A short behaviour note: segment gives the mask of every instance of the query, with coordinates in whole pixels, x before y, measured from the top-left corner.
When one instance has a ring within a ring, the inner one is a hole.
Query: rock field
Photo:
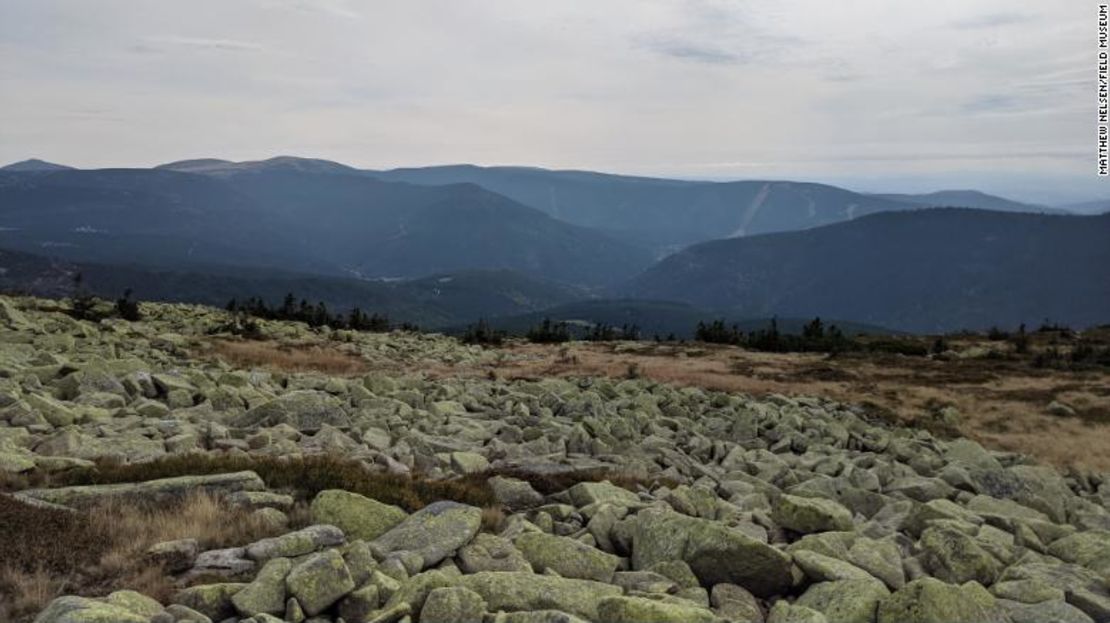
[[[933,622],[1089,623],[1110,621],[1110,474],[1060,471],[962,439],[943,441],[925,431],[866,421],[857,407],[816,398],[736,395],[670,387],[641,379],[439,380],[377,372],[353,378],[244,369],[191,356],[192,346],[228,320],[223,311],[185,305],[143,304],[144,321],[74,321],[53,301],[0,296],[0,471],[14,474],[90,467],[97,458],[139,462],[174,454],[201,452],[263,457],[332,454],[362,461],[368,470],[445,480],[504,468],[540,475],[592,470],[640,476],[636,492],[607,482],[583,482],[544,496],[525,480],[495,475],[488,483],[506,516],[494,532],[483,528],[483,509],[444,499],[412,513],[344,490],[325,490],[309,501],[310,526],[229,549],[202,551],[190,539],[157,544],[147,555],[179,580],[180,589],[168,604],[126,590],[99,597],[59,596],[37,616],[38,623],[302,622],[535,623],[612,622],[922,623]],[[169,500],[200,489],[284,523],[295,501],[286,491],[270,491],[257,473],[248,471],[121,484],[21,490],[17,500],[82,510],[110,498]],[[334,333],[322,336],[383,370],[392,362],[476,361],[491,354],[439,335]],[[263,331],[274,340],[320,339],[323,334],[295,324],[264,322]]]

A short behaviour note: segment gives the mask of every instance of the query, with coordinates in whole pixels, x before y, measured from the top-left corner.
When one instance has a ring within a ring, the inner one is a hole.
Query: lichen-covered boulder
[[[598,605],[598,620],[608,623],[725,623],[724,619],[707,609],[695,606],[638,597],[624,596],[603,598]]]
[[[544,497],[531,486],[527,481],[498,476],[489,479],[488,483],[495,497],[500,504],[511,510],[519,510],[537,506],[543,503]]]
[[[177,592],[172,599],[172,603],[182,605],[197,611],[215,621],[220,621],[236,615],[236,611],[231,598],[247,585],[242,583],[219,583],[191,587],[183,589]]]
[[[726,620],[742,623],[759,623],[763,621],[764,617],[763,611],[756,597],[744,588],[732,584],[722,583],[713,586],[710,595],[710,602],[715,611]]]
[[[471,543],[461,548],[458,553],[459,566],[466,573],[477,573],[483,571],[507,571],[532,572],[533,568],[521,552],[508,539],[488,534],[478,534]]]
[[[262,613],[278,615],[284,612],[286,601],[286,592],[285,579],[293,567],[293,562],[286,558],[275,558],[267,562],[254,579],[241,590],[232,596],[232,603],[240,614],[246,617],[251,617]]]
[[[279,557],[296,557],[312,553],[324,548],[343,544],[346,540],[343,532],[335,526],[323,524],[310,526],[298,531],[275,537],[266,538],[246,546],[245,551],[248,558],[259,562]]]
[[[295,597],[307,615],[311,617],[321,613],[356,587],[342,556],[335,550],[328,550],[312,556],[293,567],[285,579],[286,589],[291,596]]]
[[[979,584],[972,582],[961,585],[948,584],[934,578],[922,578],[910,582],[881,601],[878,608],[877,623],[949,623],[955,621],[972,621],[986,623],[1006,623],[1007,618],[994,597]]]
[[[807,607],[790,603],[784,600],[779,600],[774,605],[769,612],[766,623],[830,623],[828,619],[822,613]]]
[[[784,494],[775,501],[772,511],[772,518],[776,524],[789,530],[803,534],[832,531],[850,531],[853,527],[851,512],[839,503],[829,499],[802,497]]]
[[[88,598],[72,596],[63,596],[55,599],[34,619],[34,623],[149,623],[150,616],[139,613],[133,612],[120,606]]]
[[[919,543],[921,550],[920,558],[926,569],[934,576],[944,581],[956,584],[961,584],[968,581],[976,581],[985,586],[989,586],[997,580],[1002,567],[1001,563],[982,547],[971,537],[954,527],[945,525],[934,525],[923,532]]]
[[[1087,567],[1105,576],[1110,577],[1110,531],[1090,531],[1075,533],[1052,542],[1048,549],[1048,553],[1067,562],[1073,563]]]
[[[333,525],[341,529],[348,538],[371,541],[377,538],[401,522],[408,515],[401,509],[358,494],[340,490],[325,490],[316,495],[311,504],[310,511],[314,523]]]
[[[411,515],[372,542],[371,547],[383,558],[396,552],[410,552],[420,555],[424,569],[435,565],[471,541],[478,532],[481,522],[481,509],[449,501],[440,501],[432,504]]]
[[[478,594],[468,589],[461,587],[441,587],[433,590],[429,593],[420,612],[420,623],[482,623],[486,608],[485,600]]]
[[[592,504],[606,502],[623,506],[629,506],[636,505],[640,501],[638,496],[632,492],[612,484],[608,481],[600,482],[583,482],[575,485],[566,491],[571,501],[575,506],[582,507]]]
[[[277,398],[249,410],[231,420],[231,425],[240,428],[259,428],[283,424],[287,424],[300,431],[313,432],[320,430],[324,425],[340,428],[349,428],[350,420],[343,403],[338,399],[324,392],[308,390],[300,390],[287,393]]]
[[[830,582],[824,582],[812,585],[799,597],[795,604],[820,612],[831,622],[842,623],[873,623],[879,603],[891,593],[880,580],[871,578],[862,580],[845,580]]]
[[[657,563],[672,560],[684,560],[705,587],[724,582],[742,586],[758,596],[767,597],[784,593],[792,585],[791,558],[788,554],[715,521],[690,517],[670,511],[642,511],[632,518],[631,533],[632,565],[633,569],[646,569]]]
[[[522,611],[541,610],[558,610],[593,621],[599,620],[598,605],[602,599],[612,596],[620,596],[623,591],[619,587],[594,581],[562,578],[554,576],[512,572],[483,572],[464,576],[458,580],[458,584],[479,594],[486,601],[488,610]]]
[[[1010,618],[1011,623],[1096,623],[1096,621],[1081,610],[1061,600],[1046,601],[1030,604],[1005,600],[1000,600],[1000,604]]]
[[[104,602],[124,609],[134,613],[146,616],[153,616],[163,611],[163,607],[157,600],[132,590],[119,590],[111,593],[103,599]]]
[[[801,550],[793,553],[794,563],[814,582],[830,582],[840,580],[862,580],[875,579],[869,573],[849,563],[808,550]]]
[[[538,574],[551,570],[564,577],[595,580],[602,582],[609,582],[620,563],[620,558],[597,549],[571,538],[539,533],[525,533],[516,538],[515,545]]]

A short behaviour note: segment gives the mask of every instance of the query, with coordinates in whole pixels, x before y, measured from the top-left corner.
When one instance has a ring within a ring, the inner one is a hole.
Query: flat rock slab
[[[119,501],[137,501],[163,503],[183,498],[190,494],[202,492],[217,495],[224,495],[241,491],[259,491],[265,489],[265,482],[253,471],[234,472],[236,473],[176,477],[136,483],[125,483],[66,487],[51,489],[30,489],[15,494],[16,499],[41,501],[73,508],[85,508],[108,500]]]

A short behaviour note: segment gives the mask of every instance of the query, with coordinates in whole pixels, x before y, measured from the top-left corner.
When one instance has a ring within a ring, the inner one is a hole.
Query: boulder
[[[558,536],[541,533],[524,533],[515,539],[515,544],[536,573],[543,573],[550,570],[563,577],[595,580],[608,583],[621,562],[619,557],[601,551],[572,538]]]
[[[791,558],[788,554],[715,521],[690,517],[671,511],[642,511],[631,519],[631,530],[632,568],[646,569],[657,563],[673,560],[682,560],[688,564],[703,586],[712,586],[721,582],[736,584],[745,588],[758,596],[767,597],[784,593],[793,584]]]
[[[819,583],[810,586],[796,601],[796,605],[806,607],[821,613],[831,622],[842,623],[873,623],[879,603],[891,593],[878,579],[870,578],[861,580],[853,579]]]
[[[309,557],[292,568],[285,579],[286,588],[291,596],[296,598],[307,616],[315,616],[321,613],[355,588],[353,580],[342,556],[335,550],[328,550]]]
[[[542,505],[545,498],[533,488],[528,481],[498,476],[489,479],[488,483],[495,497],[501,505],[511,510],[520,510]]]
[[[449,501],[442,501],[434,503],[407,517],[400,523],[373,541],[371,546],[381,559],[398,552],[411,552],[421,557],[424,569],[437,564],[471,541],[478,532],[481,522],[481,509]]]
[[[852,515],[848,509],[833,500],[818,498],[810,498],[784,494],[775,501],[772,511],[772,518],[776,524],[789,530],[803,534],[832,531],[849,531],[853,529]]]
[[[353,623],[369,619],[371,614],[379,608],[381,601],[379,588],[375,585],[369,584],[351,592],[340,600],[337,609],[338,615],[345,621]]]
[[[592,621],[599,620],[598,605],[603,598],[621,595],[622,591],[619,587],[594,581],[562,578],[555,576],[513,572],[482,572],[463,576],[459,580],[459,584],[479,594],[486,601],[488,610],[497,611],[559,610]]]
[[[767,623],[829,623],[828,619],[821,613],[808,607],[790,603],[784,600],[778,600],[774,605],[768,614]]]
[[[710,603],[718,614],[727,620],[739,623],[763,623],[764,615],[757,598],[744,588],[731,584],[721,583],[714,586],[710,593]]]
[[[632,492],[612,484],[608,481],[600,482],[584,482],[576,484],[565,492],[575,506],[582,507],[592,504],[606,502],[622,506],[636,506],[640,501],[638,496]]]
[[[181,499],[190,494],[202,492],[214,495],[222,495],[243,490],[262,490],[266,485],[253,470],[233,473],[176,477],[133,483],[64,487],[49,489],[31,489],[17,493],[15,497],[32,499],[75,508],[86,508],[108,500],[144,502],[158,505]]]
[[[984,623],[1006,623],[1006,616],[993,596],[977,583],[970,582],[961,586],[946,583],[934,578],[922,578],[910,582],[881,601],[878,608],[877,623],[950,623],[956,621],[972,621]]]
[[[458,553],[459,565],[463,572],[471,574],[486,571],[505,571],[532,572],[533,568],[521,552],[508,539],[488,534],[478,534],[471,543],[461,548]]]
[[[236,610],[232,601],[232,597],[247,585],[240,583],[219,583],[191,587],[183,589],[177,592],[172,599],[172,603],[181,605],[196,611],[208,617],[214,621],[221,621],[227,618],[235,616]]]
[[[401,509],[358,494],[340,490],[325,490],[316,495],[311,504],[310,511],[313,523],[334,525],[343,531],[346,536],[352,539],[374,540],[404,520],[407,514]]]
[[[298,531],[275,537],[263,539],[247,546],[245,550],[246,556],[252,560],[263,561],[279,557],[294,557],[301,556],[315,552],[327,547],[342,545],[345,541],[345,536],[339,528],[329,525],[313,525]]]
[[[277,615],[284,613],[286,601],[286,592],[285,579],[293,567],[292,561],[286,558],[273,558],[266,563],[255,578],[232,597],[232,603],[240,614],[247,617],[265,613]]]
[[[316,432],[326,425],[343,429],[350,427],[350,419],[342,402],[336,398],[324,392],[304,390],[287,393],[277,398],[253,408],[232,419],[230,423],[233,427],[254,429],[285,424],[301,431]]]
[[[726,621],[707,609],[691,605],[630,596],[615,596],[602,599],[598,605],[598,620],[608,623],[726,623]]]
[[[120,606],[88,598],[72,596],[64,596],[55,599],[34,619],[34,623],[149,623],[151,616],[133,612]]]
[[[993,584],[998,578],[1002,566],[1000,562],[978,544],[976,540],[952,526],[946,525],[934,525],[923,532],[919,545],[921,550],[920,559],[930,574],[944,581],[957,584],[974,580],[985,586]]]
[[[478,594],[466,588],[460,587],[441,587],[433,590],[429,593],[420,612],[420,623],[482,623],[486,608],[485,600]]]

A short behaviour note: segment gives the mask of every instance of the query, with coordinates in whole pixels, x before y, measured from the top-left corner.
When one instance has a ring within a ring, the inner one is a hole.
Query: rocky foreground
[[[354,493],[327,489],[308,501],[309,526],[228,549],[200,551],[194,539],[158,543],[146,555],[173,577],[181,588],[167,604],[127,590],[100,597],[59,596],[34,619],[41,623],[153,623],[226,621],[571,623],[580,621],[635,622],[1110,622],[1110,474],[1062,473],[1015,455],[988,451],[969,440],[942,441],[921,430],[897,429],[862,419],[859,409],[814,398],[773,396],[761,398],[670,387],[641,380],[437,381],[376,373],[354,379],[248,370],[190,358],[191,347],[228,322],[221,311],[178,305],[145,305],[143,322],[72,320],[58,302],[0,297],[0,470],[13,474],[81,469],[106,456],[134,463],[185,452],[267,457],[330,454],[360,460],[368,471],[446,479],[512,468],[517,474],[605,473],[637,475],[638,491],[603,482],[583,482],[543,496],[527,480],[494,475],[488,484],[506,516],[491,530],[480,508],[445,499],[412,513]],[[23,502],[82,511],[110,499],[170,500],[201,490],[286,526],[295,501],[286,491],[274,491],[252,470],[123,484],[27,489],[12,494]],[[394,361],[455,361],[490,356],[439,336],[320,333],[292,324],[263,323],[263,331],[277,341],[326,340],[379,366]]]

